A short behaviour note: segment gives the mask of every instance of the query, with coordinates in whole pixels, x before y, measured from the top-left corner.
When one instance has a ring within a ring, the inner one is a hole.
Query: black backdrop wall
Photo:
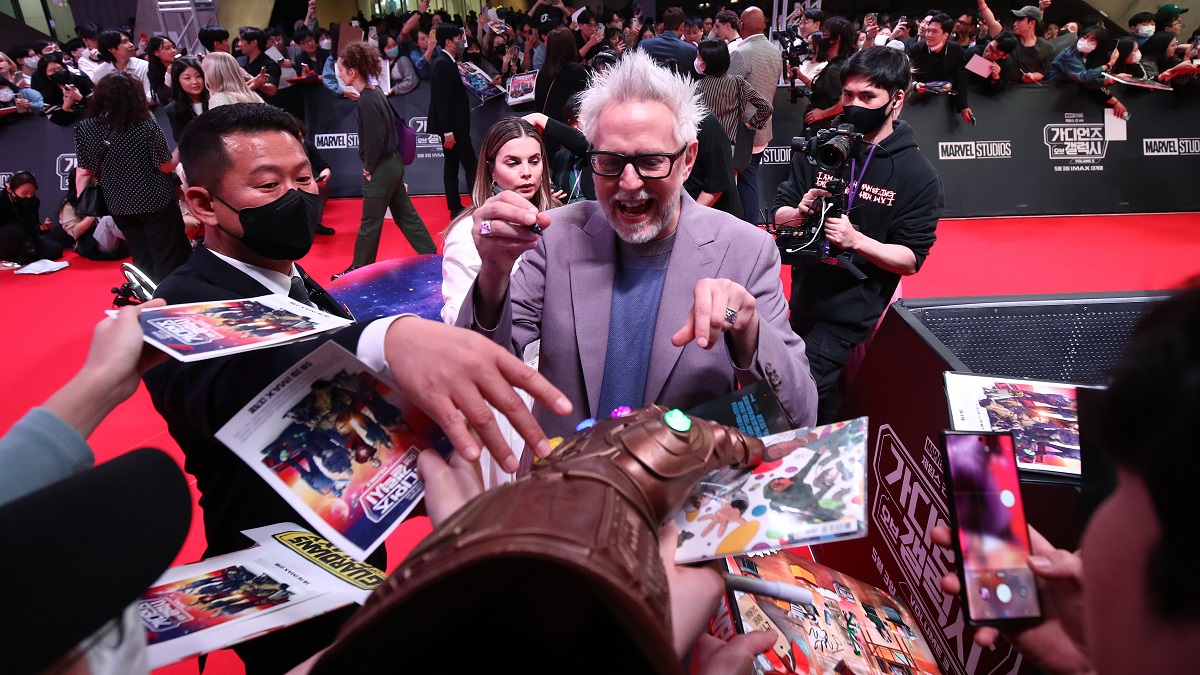
[[[947,217],[1200,211],[1200,190],[1194,189],[1195,176],[1200,175],[1200,118],[1196,114],[1198,101],[1165,92],[1118,91],[1132,113],[1124,139],[1105,126],[1103,110],[1073,87],[1020,85],[995,98],[974,94],[970,101],[979,126],[964,124],[944,96],[910,101],[902,115],[914,127],[920,146],[945,181]],[[357,197],[361,190],[354,103],[336,97],[318,84],[282,89],[276,102],[306,119],[309,135],[332,165],[331,194],[335,197]],[[67,172],[74,169],[73,131],[24,114],[0,120],[0,186],[14,171],[30,170],[39,176],[44,216],[48,216],[65,193]],[[430,89],[425,82],[410,94],[389,98],[394,108],[418,130],[418,158],[405,174],[412,195],[442,194],[442,158],[439,138],[425,133]],[[775,98],[775,139],[765,153],[759,180],[764,208],[771,204],[778,184],[787,176],[790,138],[802,129],[803,103],[790,104],[787,89],[778,89]],[[475,105],[472,121],[476,149],[494,120],[514,112],[497,98]],[[169,129],[161,110],[156,111],[161,125]]]

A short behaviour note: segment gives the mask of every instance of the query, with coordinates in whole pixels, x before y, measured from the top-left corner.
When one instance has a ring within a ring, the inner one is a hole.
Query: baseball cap
[[[1038,22],[1043,21],[1043,14],[1040,8],[1034,5],[1029,5],[1013,11],[1012,12],[1015,16],[1020,17],[1031,18]]]
[[[191,500],[186,480],[174,461],[159,449],[137,449],[0,507],[0,538],[8,552],[0,558],[0,597],[5,598],[0,613],[0,660],[6,673],[36,673],[56,661],[134,602],[169,567],[186,538],[191,519]]]
[[[1160,7],[1156,10],[1160,13],[1167,12],[1176,13],[1180,13],[1180,14],[1188,12],[1190,8],[1179,6],[1175,4],[1166,4]]]

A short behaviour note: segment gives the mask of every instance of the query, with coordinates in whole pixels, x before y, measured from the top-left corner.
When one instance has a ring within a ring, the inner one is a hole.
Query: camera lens
[[[850,138],[842,133],[834,136],[819,147],[816,153],[816,160],[819,166],[828,171],[834,171],[842,167],[850,155]]]

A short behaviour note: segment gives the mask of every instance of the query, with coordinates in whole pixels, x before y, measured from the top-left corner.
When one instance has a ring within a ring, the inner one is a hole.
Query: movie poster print
[[[716,558],[742,552],[765,551],[866,536],[867,528],[864,503],[865,483],[865,463],[868,421],[865,417],[838,423],[784,432],[761,438],[766,446],[763,462],[754,468],[721,469],[701,479],[675,521],[681,533],[675,561],[683,563]]]
[[[495,83],[496,79],[490,76],[478,66],[472,63],[464,61],[458,63],[460,78],[465,87],[483,102],[494,97],[505,93],[504,88]]]
[[[795,550],[727,558],[729,573],[786,583],[809,589],[813,594],[813,604],[798,604],[740,592],[733,592],[740,632],[767,630],[776,633],[774,648],[755,658],[754,668],[757,673],[816,675],[828,673],[853,673],[857,675],[936,675],[940,673],[930,649],[911,612],[903,603],[886,592],[812,561]]]
[[[1080,475],[1081,469],[1076,385],[946,372],[945,383],[951,418],[951,428],[956,431],[1011,431],[1015,442],[1018,467],[1023,470]]]
[[[535,101],[535,87],[538,70],[528,72],[512,76],[509,80],[507,94],[507,103],[510,105],[518,105],[524,103]]]
[[[403,399],[396,390],[336,343],[327,342],[275,381],[218,432],[217,437],[243,459],[296,509],[317,532],[361,561],[374,550],[423,497],[424,485],[416,473],[416,459],[422,449],[435,449],[448,456],[451,447],[437,426],[420,410]]]
[[[145,592],[139,602],[139,613],[146,631],[148,647],[224,624],[249,618],[278,608],[301,599],[301,589],[265,571],[256,565],[245,563],[219,569],[208,573],[153,587]]]
[[[268,295],[249,299],[183,304],[142,310],[140,319],[145,341],[181,361],[189,362],[272,346],[301,339],[350,324],[348,320],[333,316],[282,295]]]

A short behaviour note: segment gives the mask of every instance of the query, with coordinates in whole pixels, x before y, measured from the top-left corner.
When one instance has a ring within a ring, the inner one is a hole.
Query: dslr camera
[[[805,57],[812,53],[808,40],[800,35],[799,26],[795,24],[789,24],[781,31],[776,31],[774,35],[780,44],[783,63],[783,70],[785,74],[789,73],[791,68],[800,66]],[[800,85],[799,81],[794,78],[790,78],[790,103],[796,104],[800,99],[812,95],[807,88]]]
[[[819,198],[812,204],[812,210],[807,216],[785,224],[767,223],[766,230],[774,236],[784,264],[798,265],[817,263],[831,258],[861,281],[867,277],[853,262],[851,254],[832,246],[824,234],[825,218],[845,215],[847,203],[846,188],[850,162],[866,144],[861,133],[857,133],[852,125],[845,123],[833,128],[823,129],[793,138],[791,144],[792,153],[801,155],[811,164],[833,175],[824,188],[834,196],[827,198]]]

